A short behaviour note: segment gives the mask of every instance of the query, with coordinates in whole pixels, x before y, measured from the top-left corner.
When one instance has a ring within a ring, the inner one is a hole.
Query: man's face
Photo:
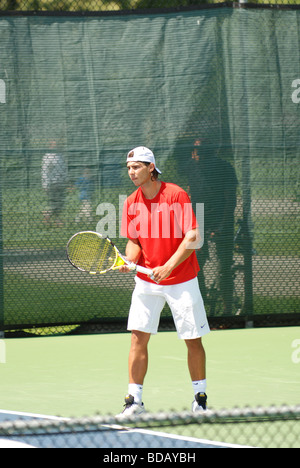
[[[128,170],[128,174],[133,183],[138,187],[143,185],[151,181],[151,171],[153,171],[153,162],[148,165],[147,165],[141,162],[136,162],[132,161],[134,162],[128,162],[127,165]]]
[[[196,140],[194,143],[194,147],[192,151],[192,159],[195,159],[193,160],[199,161],[200,157],[199,151],[201,144],[201,140]]]

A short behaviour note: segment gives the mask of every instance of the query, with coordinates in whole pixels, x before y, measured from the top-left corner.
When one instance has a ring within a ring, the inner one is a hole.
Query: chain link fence
[[[24,420],[8,421],[0,423],[0,434],[2,446],[8,446],[19,443],[24,444],[29,447],[48,448],[102,448],[101,456],[103,462],[155,462],[179,462],[188,462],[195,463],[199,461],[200,453],[197,448],[299,448],[300,432],[300,425],[299,421],[300,413],[299,407],[271,407],[269,408],[249,408],[229,410],[211,411],[198,415],[189,412],[148,414],[132,417],[122,421],[118,417],[106,416],[97,416],[74,419],[40,420]],[[141,447],[147,450],[140,452]],[[127,458],[134,456],[135,460]],[[106,452],[105,449],[114,449]],[[118,458],[122,454],[123,459]]]
[[[125,329],[134,279],[115,272],[99,278],[92,278],[72,269],[66,260],[65,247],[70,236],[80,230],[97,230],[111,237],[122,252],[127,242],[119,236],[119,216],[125,196],[133,191],[125,166],[125,154],[133,147],[144,143],[154,151],[165,181],[177,183],[189,192],[193,203],[205,203],[205,243],[197,255],[201,268],[199,281],[211,325],[216,327],[299,324],[300,299],[299,274],[299,166],[299,10],[292,2],[275,5],[279,8],[258,4],[235,8],[237,4],[198,4],[193,6],[186,2],[97,2],[28,2],[17,1],[1,2],[0,33],[0,204],[0,328],[7,333],[14,331],[38,334],[87,330]],[[172,327],[169,309],[162,313],[161,326]],[[82,15],[79,11],[87,9],[101,12]],[[116,12],[112,15],[102,14],[103,10]],[[75,14],[66,15],[70,8]],[[154,8],[150,12],[140,8]]]
[[[179,8],[187,7],[192,8],[199,6],[213,5],[223,3],[219,0],[131,0],[119,0],[114,1],[106,0],[78,0],[74,1],[66,0],[0,0],[0,6],[1,10],[12,11],[59,11],[63,12],[70,11],[84,11],[119,12],[125,10],[154,9]],[[284,6],[300,4],[299,0],[283,0],[279,1],[271,0],[254,0],[250,2],[244,0],[236,3],[256,5],[280,5]],[[225,3],[228,5],[235,2],[230,1]]]

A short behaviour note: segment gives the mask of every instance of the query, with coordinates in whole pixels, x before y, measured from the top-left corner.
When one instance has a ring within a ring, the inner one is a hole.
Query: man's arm
[[[127,243],[125,253],[128,260],[134,263],[137,263],[140,257],[141,253],[141,248],[139,243],[137,240],[133,240],[129,239]]]
[[[141,253],[141,248],[137,240],[133,240],[129,239],[127,243],[125,252],[126,258],[130,261],[134,263],[137,263],[140,257]],[[127,272],[132,271],[125,265],[124,265],[119,268],[119,271],[123,272]]]

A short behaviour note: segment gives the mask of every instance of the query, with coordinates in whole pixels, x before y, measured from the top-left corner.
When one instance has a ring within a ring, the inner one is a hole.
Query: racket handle
[[[139,272],[147,275],[150,276],[154,273],[153,272],[152,270],[145,267],[144,267],[137,265],[136,266],[136,270]]]

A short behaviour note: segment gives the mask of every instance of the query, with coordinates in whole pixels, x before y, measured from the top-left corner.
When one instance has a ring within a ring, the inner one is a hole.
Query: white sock
[[[134,397],[134,402],[138,404],[140,404],[142,403],[142,399],[143,385],[137,384],[129,384],[128,387],[128,393]]]
[[[207,382],[206,384],[206,379],[202,379],[204,380],[193,381],[192,383],[194,392],[195,395],[200,392],[200,393],[204,393],[206,392]]]

